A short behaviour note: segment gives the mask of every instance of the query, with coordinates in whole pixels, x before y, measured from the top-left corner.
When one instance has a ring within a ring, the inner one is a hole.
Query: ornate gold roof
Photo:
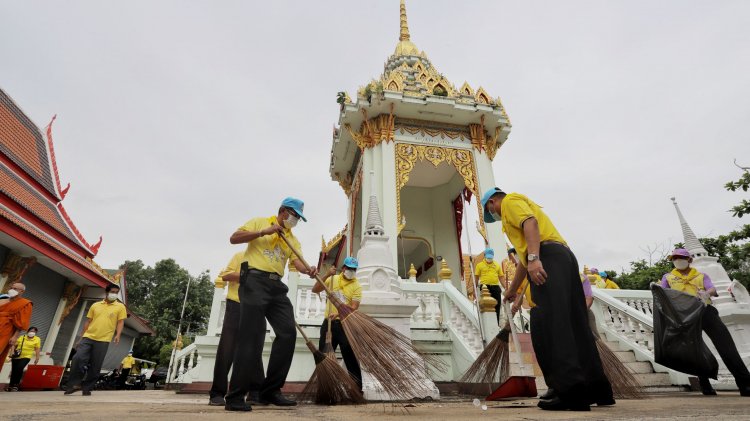
[[[455,99],[461,103],[473,105],[482,104],[500,108],[507,119],[507,114],[499,98],[493,98],[481,87],[474,89],[465,81],[459,90],[438,71],[431,63],[424,52],[419,50],[411,40],[408,25],[405,2],[401,0],[400,5],[400,26],[399,41],[393,54],[386,62],[384,72],[381,77],[359,88],[358,97],[369,101],[372,95],[379,95],[386,91],[400,92],[407,96],[423,98],[428,95],[440,96]]]

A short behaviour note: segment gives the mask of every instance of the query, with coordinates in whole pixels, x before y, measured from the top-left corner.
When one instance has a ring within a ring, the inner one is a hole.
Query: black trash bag
[[[718,362],[703,341],[702,334],[702,319],[705,305],[694,296],[678,291],[664,288],[652,282],[654,333],[655,349],[654,347],[655,362],[677,371],[696,376],[717,379],[718,371]]]

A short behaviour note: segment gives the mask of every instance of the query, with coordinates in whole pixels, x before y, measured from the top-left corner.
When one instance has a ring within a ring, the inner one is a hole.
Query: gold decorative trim
[[[416,145],[408,143],[396,143],[396,183],[397,205],[397,225],[402,220],[401,203],[401,189],[407,184],[411,172],[417,162],[426,160],[436,167],[442,162],[446,162],[454,167],[464,180],[464,185],[475,195],[480,223],[484,226],[481,205],[478,200],[479,196],[477,176],[473,156],[471,150],[434,146]]]
[[[323,238],[322,251],[323,253],[327,253],[331,251],[335,247],[339,244],[348,229],[348,223],[343,229],[334,236],[331,240],[326,243]]]
[[[394,127],[395,117],[393,113],[393,104],[391,104],[390,114],[381,114],[371,119],[367,119],[367,113],[365,108],[361,110],[365,119],[360,126],[359,132],[353,130],[349,124],[345,124],[344,126],[361,150],[375,146],[384,141],[389,142],[394,140],[394,135],[395,131]]]

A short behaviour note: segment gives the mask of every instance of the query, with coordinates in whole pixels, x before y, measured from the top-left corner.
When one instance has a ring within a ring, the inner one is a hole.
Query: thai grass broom
[[[385,392],[392,398],[398,400],[407,400],[417,397],[423,397],[427,392],[425,383],[426,363],[442,371],[446,365],[436,357],[422,354],[413,345],[410,338],[400,333],[391,327],[365,314],[355,310],[338,299],[317,275],[314,279],[323,286],[331,302],[338,310],[345,334],[362,368],[378,381]],[[277,233],[308,270],[310,267],[299,252],[281,232]]]
[[[314,358],[316,366],[311,377],[300,395],[304,399],[311,399],[315,404],[327,405],[350,404],[362,404],[366,402],[358,384],[348,371],[340,366],[335,360],[317,349],[307,336],[299,325],[295,323],[298,330],[303,337]]]
[[[633,374],[599,336],[595,329],[596,324],[593,313],[589,310],[589,317],[593,324],[592,331],[601,362],[603,370],[612,387],[614,397],[618,399],[642,399],[646,397],[643,391],[642,386]]]
[[[510,321],[506,313],[502,311],[500,324],[504,326],[486,347],[460,379],[460,382],[469,383],[502,383],[508,378],[510,366],[509,357],[509,337],[511,332]],[[524,291],[521,295],[525,294],[526,288]]]

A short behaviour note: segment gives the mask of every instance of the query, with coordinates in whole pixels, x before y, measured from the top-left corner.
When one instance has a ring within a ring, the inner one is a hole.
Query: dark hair
[[[105,292],[108,293],[113,289],[117,289],[119,292],[120,288],[121,287],[115,284],[111,283],[105,287]]]
[[[27,329],[27,332],[29,332],[33,330],[33,331],[38,332],[38,328],[34,326],[32,326]]]

